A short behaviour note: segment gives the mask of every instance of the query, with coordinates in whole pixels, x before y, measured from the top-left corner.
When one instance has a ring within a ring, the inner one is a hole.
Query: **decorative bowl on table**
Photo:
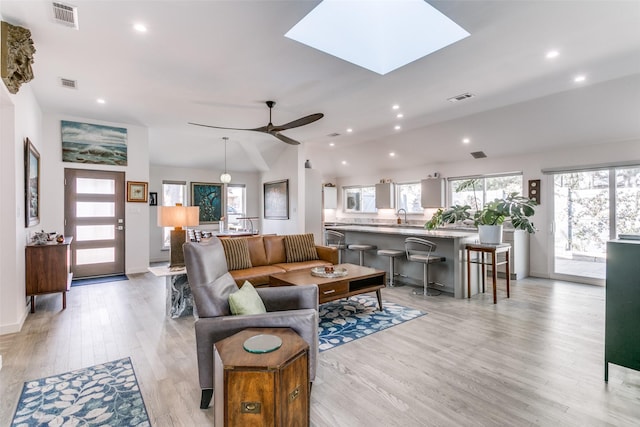
[[[311,275],[314,276],[328,278],[333,278],[346,276],[348,273],[346,268],[342,267],[336,267],[331,266],[327,267],[315,267],[311,269]]]

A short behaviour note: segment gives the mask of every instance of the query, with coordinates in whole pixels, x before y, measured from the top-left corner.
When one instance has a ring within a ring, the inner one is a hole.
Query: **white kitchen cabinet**
[[[421,180],[421,206],[424,208],[439,208],[445,206],[445,180],[442,178],[430,178]]]
[[[377,209],[395,209],[395,200],[394,183],[380,183],[375,185],[375,203]]]
[[[328,187],[323,187],[324,196],[324,200],[323,209],[337,209],[337,187]]]

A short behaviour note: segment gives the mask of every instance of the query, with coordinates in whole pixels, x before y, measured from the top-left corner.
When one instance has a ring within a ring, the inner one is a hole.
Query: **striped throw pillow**
[[[228,270],[237,270],[251,268],[252,266],[250,258],[248,243],[245,238],[222,238],[220,240],[223,246]]]
[[[284,237],[287,262],[300,262],[313,260],[317,260],[319,259],[314,241],[314,235],[310,233],[306,234],[286,235]]]

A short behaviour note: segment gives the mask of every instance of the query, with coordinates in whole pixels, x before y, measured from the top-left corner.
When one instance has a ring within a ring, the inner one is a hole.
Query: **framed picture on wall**
[[[288,184],[288,180],[284,180],[264,183],[264,219],[289,219],[289,207]]]
[[[143,182],[127,181],[127,202],[139,202],[148,203],[148,182]]]
[[[25,226],[30,227],[39,223],[39,216],[40,206],[39,202],[40,186],[40,154],[30,140],[26,137],[25,142],[25,155],[24,159],[25,167]]]
[[[200,224],[219,222],[222,216],[224,195],[222,183],[213,183],[191,182],[191,206],[199,206],[199,220]]]

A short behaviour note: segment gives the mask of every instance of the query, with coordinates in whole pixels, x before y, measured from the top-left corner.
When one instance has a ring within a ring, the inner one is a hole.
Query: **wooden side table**
[[[506,263],[506,280],[507,298],[510,298],[510,253],[511,245],[503,243],[501,244],[466,244],[467,272],[467,297],[471,298],[471,264],[478,264],[482,265],[482,291],[485,292],[485,265],[492,265],[493,299],[493,303],[497,304],[496,282],[497,284],[497,267]],[[505,261],[498,261],[498,254],[505,253]],[[471,259],[471,252],[477,252],[479,257],[475,260]],[[485,254],[489,254],[491,258],[489,263],[485,259]]]
[[[216,427],[287,426],[309,426],[309,402],[310,388],[309,377],[308,344],[292,330],[288,328],[250,328],[214,344],[214,414]],[[260,334],[275,335],[282,339],[282,346],[275,351],[260,354],[247,352],[242,346],[247,339]]]
[[[31,309],[31,313],[35,313],[35,296],[45,294],[62,292],[62,310],[66,309],[66,292],[70,290],[72,275],[70,272],[70,247],[73,237],[65,237],[64,243],[50,242],[40,245],[34,244],[30,244],[25,247],[25,275],[26,295],[30,297]]]

